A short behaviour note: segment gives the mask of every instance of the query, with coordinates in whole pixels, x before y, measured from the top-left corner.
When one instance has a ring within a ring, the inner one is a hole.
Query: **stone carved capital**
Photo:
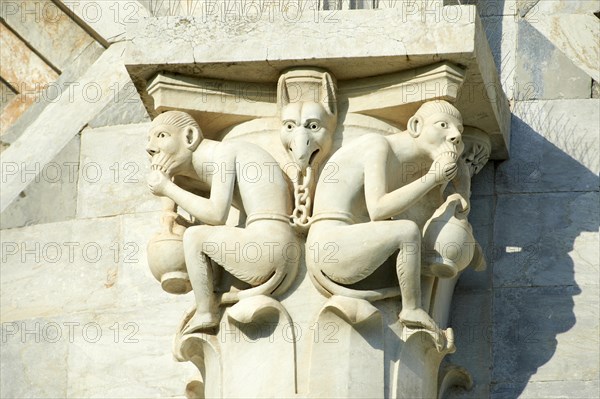
[[[165,176],[160,187],[149,179],[153,192],[164,195],[204,223],[180,226],[172,255],[152,244],[149,256],[155,275],[169,293],[184,293],[193,287],[196,303],[180,324],[173,348],[177,360],[194,362],[202,377],[187,384],[190,397],[210,395],[217,397],[241,396],[306,395],[318,397],[362,395],[380,397],[407,397],[437,395],[439,382],[447,386],[452,380],[437,374],[444,355],[455,352],[453,328],[440,329],[448,311],[439,316],[440,302],[449,306],[452,291],[441,289],[468,265],[479,268],[486,264],[468,221],[471,177],[482,169],[493,151],[487,133],[467,125],[461,135],[462,115],[453,105],[465,76],[461,68],[445,63],[373,78],[337,82],[334,75],[321,68],[293,68],[281,74],[277,84],[259,84],[247,107],[237,103],[234,83],[159,74],[148,87],[158,111],[184,110],[187,116],[159,117],[151,130],[152,157],[158,164],[168,162],[157,154],[172,147],[162,144],[162,131],[184,144],[171,155],[183,159],[177,169],[167,166],[158,168]],[[263,176],[277,176],[258,184],[243,174],[244,165],[258,165]],[[211,169],[211,179],[205,179],[207,163],[219,164],[236,175],[231,182]],[[232,209],[241,215],[232,223],[213,216],[217,209]],[[192,125],[208,137],[193,145],[186,129]],[[399,350],[394,365],[385,364],[381,351]],[[357,364],[370,364],[366,380],[359,378]],[[170,221],[173,236],[175,211],[165,208],[164,219]],[[232,383],[252,373],[248,388]],[[229,184],[230,197],[215,195],[223,184]],[[257,356],[266,359],[259,367],[248,371]],[[178,184],[172,169],[186,178],[187,184]],[[357,355],[340,361],[347,350],[356,350]],[[383,391],[385,379],[394,381],[388,393]],[[450,243],[462,254],[447,252]],[[431,85],[444,88],[436,92],[426,90]],[[416,369],[420,379],[416,386],[412,379]],[[257,257],[247,252],[250,247],[260,253]],[[277,374],[277,382],[262,377]],[[325,379],[327,370],[340,369]],[[396,320],[386,327],[382,320]]]

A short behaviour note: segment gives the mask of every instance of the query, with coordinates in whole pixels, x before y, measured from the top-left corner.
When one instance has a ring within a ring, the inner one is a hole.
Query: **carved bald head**
[[[152,123],[148,138],[148,143],[146,149],[152,160],[152,164],[157,166],[162,170],[166,171],[168,175],[172,176],[177,174],[187,167],[191,167],[191,163],[192,155],[202,140],[203,138],[200,127],[197,123],[189,114],[178,111],[168,111],[157,116]]]
[[[410,118],[407,126],[409,134],[414,138],[420,150],[427,154],[433,159],[442,152],[450,151],[460,155],[464,149],[464,145],[461,134],[463,130],[462,117],[459,111],[451,104],[442,100],[425,102],[418,110],[413,117]]]

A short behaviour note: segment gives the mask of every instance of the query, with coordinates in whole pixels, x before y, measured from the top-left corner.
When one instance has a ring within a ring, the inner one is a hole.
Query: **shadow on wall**
[[[574,311],[575,297],[583,292],[578,284],[597,284],[598,274],[597,255],[590,256],[589,246],[597,245],[593,238],[586,241],[585,232],[598,232],[598,176],[588,169],[597,170],[597,153],[588,134],[582,134],[579,125],[590,123],[580,118],[570,119],[564,110],[554,111],[550,101],[540,107],[538,102],[522,102],[515,107],[512,123],[512,157],[498,167],[496,178],[497,202],[494,227],[493,302],[492,366],[491,397],[496,398],[518,398],[532,381],[592,380],[597,378],[597,339],[590,335],[597,329],[597,320],[588,319],[585,310],[583,318],[578,320]],[[577,322],[578,328],[560,338],[562,346],[558,347],[558,336],[573,329]],[[539,391],[544,396],[560,393]],[[576,268],[574,258],[577,262],[577,282],[575,276]]]

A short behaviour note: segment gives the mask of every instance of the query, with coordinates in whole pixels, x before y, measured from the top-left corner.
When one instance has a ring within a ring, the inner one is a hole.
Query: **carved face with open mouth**
[[[323,72],[311,77],[313,86],[303,83],[294,82],[290,83],[285,80],[290,76],[285,74],[280,78],[278,86],[280,105],[280,114],[282,125],[280,132],[281,141],[288,154],[298,167],[300,174],[304,175],[309,167],[316,169],[328,156],[332,147],[333,137],[337,124],[337,112],[334,83],[329,73]],[[309,100],[301,91],[319,94],[316,101]],[[296,101],[291,101],[287,86],[294,86]],[[315,82],[319,82],[320,90],[313,90]]]
[[[434,159],[447,152],[455,161],[464,149],[464,144],[462,138],[463,127],[462,118],[458,110],[450,104],[444,101],[432,101],[422,106],[413,117],[411,117],[408,123],[408,131],[414,137],[419,148],[422,152],[428,155],[430,159]]]
[[[333,135],[336,125],[336,117],[328,113],[321,104],[312,102],[300,102],[287,105],[282,111],[281,115],[282,123],[281,131],[280,135],[282,143],[290,156],[295,162],[303,174],[309,165],[314,168],[320,164],[329,153],[331,149],[333,140]]]

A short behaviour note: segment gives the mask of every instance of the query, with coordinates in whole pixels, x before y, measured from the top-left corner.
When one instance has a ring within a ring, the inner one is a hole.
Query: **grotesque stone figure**
[[[289,217],[291,210],[291,197],[282,171],[272,166],[276,164],[272,156],[259,147],[245,142],[220,142],[204,139],[198,125],[190,115],[175,110],[159,115],[153,122],[146,151],[152,156],[153,169],[148,177],[149,188],[156,195],[168,198],[204,224],[187,228],[183,236],[183,243],[186,267],[196,300],[196,310],[183,332],[188,333],[216,326],[218,322],[218,301],[214,292],[213,273],[223,268],[237,278],[255,287],[238,293],[236,299],[257,294],[271,294],[276,290],[284,290],[288,281],[294,278],[299,257],[288,255],[293,253],[289,246],[297,246],[294,233],[289,225]],[[194,182],[198,189],[211,192],[209,198],[199,196],[176,185],[171,179],[176,176],[183,176]],[[232,204],[247,216],[244,228],[225,226]]]
[[[333,139],[337,124],[336,84],[329,73],[318,70],[301,68],[291,70],[281,75],[278,84],[278,96],[280,115],[282,125],[280,133],[282,144],[297,167],[297,176],[291,176],[294,183],[296,205],[292,217],[293,223],[298,226],[307,227],[311,213],[311,206],[314,177],[318,173],[319,165],[328,157],[332,147]]]
[[[356,283],[368,277],[397,251],[396,270],[402,297],[402,310],[398,317],[405,326],[436,331],[438,326],[421,307],[420,281],[421,277],[421,230],[413,220],[390,220],[406,211],[432,190],[440,190],[456,176],[458,169],[457,160],[464,147],[461,137],[462,119],[457,109],[445,101],[426,102],[408,122],[408,130],[389,136],[367,134],[343,146],[327,162],[337,164],[338,173],[334,182],[322,177],[317,184],[312,224],[307,239],[307,248],[314,250],[306,256],[307,265],[321,290],[374,300],[383,298],[393,290],[359,292],[342,286]]]

